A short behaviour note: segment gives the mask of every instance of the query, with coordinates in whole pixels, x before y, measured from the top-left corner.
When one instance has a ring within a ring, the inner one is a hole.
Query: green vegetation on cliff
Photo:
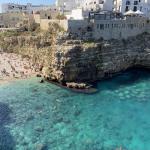
[[[41,31],[37,25],[36,28],[35,28],[31,30],[25,31],[27,30],[21,31],[11,31],[1,32],[0,35],[0,49],[4,51],[4,52],[21,54],[22,56],[31,58],[33,62],[34,63],[38,65],[44,66],[44,67],[48,68],[47,70],[50,68],[51,60],[53,53],[54,49],[55,51],[56,40],[58,35],[63,35],[64,31],[58,24],[54,23],[51,24],[49,24],[49,30],[45,32],[46,31]]]

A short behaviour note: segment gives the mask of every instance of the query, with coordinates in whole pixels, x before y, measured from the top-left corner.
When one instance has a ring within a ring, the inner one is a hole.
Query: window
[[[126,5],[125,12],[129,11],[129,7],[127,6]]]
[[[130,28],[133,29],[134,25],[132,24],[130,24]]]
[[[142,7],[140,7],[140,11],[142,11]]]
[[[87,28],[88,33],[89,32],[93,31],[92,30],[92,29],[89,25]],[[98,24],[97,24],[98,26],[100,25]]]
[[[130,5],[130,1],[126,1],[126,5]]]
[[[100,24],[100,30],[104,30],[104,24]]]
[[[97,29],[99,29],[99,24],[97,24]]]
[[[138,1],[134,1],[134,5],[138,5]]]
[[[133,10],[134,12],[137,11],[137,6],[134,6]]]

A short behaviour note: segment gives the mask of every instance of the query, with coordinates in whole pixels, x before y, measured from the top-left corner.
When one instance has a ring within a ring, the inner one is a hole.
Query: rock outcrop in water
[[[92,43],[87,42],[83,42],[75,44],[76,43],[71,42],[71,44],[65,43],[61,45],[58,45],[55,50],[52,59],[51,67],[52,67],[51,73],[49,75],[53,79],[57,80],[60,82],[70,82],[74,81],[79,82],[90,82],[102,79],[102,78],[110,76],[113,74],[129,68],[139,66],[146,67],[150,67],[150,35],[146,34],[142,34],[144,35],[140,35],[137,37],[131,38],[127,40],[118,40],[104,41],[90,42]]]
[[[20,36],[6,37],[1,40],[0,47],[5,51],[9,52],[13,52],[29,56],[33,61],[35,63],[40,66],[44,76],[51,80],[61,82],[59,83],[74,82],[80,83],[83,82],[91,82],[99,80],[105,77],[109,77],[113,74],[129,68],[139,66],[146,67],[150,68],[150,35],[145,33],[136,37],[130,38],[127,40],[93,41],[89,42],[72,40],[57,38],[53,36],[47,36],[49,37],[43,36]]]

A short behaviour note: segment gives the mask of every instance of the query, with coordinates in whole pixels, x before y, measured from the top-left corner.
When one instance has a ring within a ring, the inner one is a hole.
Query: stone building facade
[[[31,3],[27,3],[26,5],[17,4],[13,3],[5,3],[3,4],[2,5],[2,13],[17,13],[15,12],[21,13],[19,12],[28,13],[32,13],[37,11],[50,9],[56,7],[53,5],[32,5]]]
[[[95,1],[91,0],[84,0],[83,5],[84,10],[93,11],[98,11],[103,10],[112,11],[113,9],[113,0],[93,0]]]
[[[21,13],[4,13],[0,14],[0,28],[10,28],[19,27],[23,26],[24,21],[29,19],[29,16],[25,15],[27,14]]]
[[[93,34],[93,38],[96,39],[100,39],[102,38],[106,40],[113,39],[127,39],[128,37],[132,37],[137,36],[137,35],[142,33],[150,31],[148,29],[148,27],[149,25],[146,18],[142,17],[127,17],[123,19],[113,20],[94,20]]]
[[[140,17],[136,16],[138,17],[127,17],[120,19],[99,19],[95,18],[90,20],[91,21],[84,19],[86,20],[55,20],[41,19],[40,25],[42,30],[48,30],[49,26],[49,23],[52,22],[58,23],[60,26],[64,28],[64,30],[68,32],[73,38],[77,39],[81,39],[92,40],[92,39],[97,40],[102,39],[106,40],[117,39],[127,39],[127,38],[136,36],[145,32],[150,32],[150,25],[148,20],[144,17]]]

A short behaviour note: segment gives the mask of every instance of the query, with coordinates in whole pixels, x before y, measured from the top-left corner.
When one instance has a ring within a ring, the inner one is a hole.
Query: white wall
[[[126,6],[128,6],[129,10],[134,10],[134,7],[137,7],[137,10],[139,10],[143,12],[147,17],[150,17],[150,0],[141,0],[139,3],[139,0],[117,0],[117,4],[118,3],[120,4],[116,7],[120,7],[120,12],[125,13]],[[134,1],[138,1],[138,4],[136,5],[135,6]],[[126,2],[129,1],[130,3],[130,5],[127,5]],[[118,9],[119,11],[119,8]]]
[[[113,8],[113,0],[93,0],[95,1],[91,0],[84,0],[83,6],[84,10],[95,10],[93,11],[98,10],[106,10],[111,11]]]
[[[71,15],[66,15],[67,17],[67,19],[82,20],[84,19],[84,14],[82,9],[80,8],[76,9],[73,9],[71,13]]]
[[[57,0],[56,3],[56,7],[61,11],[71,11],[71,10],[76,8],[77,7],[76,2],[75,0]]]

